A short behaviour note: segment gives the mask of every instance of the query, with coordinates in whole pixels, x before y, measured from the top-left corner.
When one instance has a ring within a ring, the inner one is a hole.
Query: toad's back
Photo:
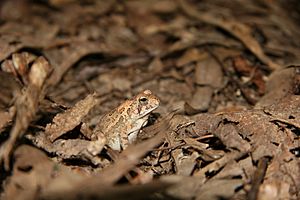
[[[127,144],[134,142],[140,129],[147,124],[149,114],[158,107],[160,102],[158,98],[149,90],[144,90],[146,91],[141,92],[132,98],[124,102],[116,108],[111,111],[103,116],[97,126],[97,130],[101,131],[106,137],[108,146],[115,150],[119,151],[123,148],[124,149],[129,145]]]

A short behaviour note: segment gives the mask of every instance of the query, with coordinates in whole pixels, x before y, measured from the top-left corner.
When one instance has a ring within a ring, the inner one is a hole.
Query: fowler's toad
[[[149,114],[158,107],[160,102],[158,98],[149,90],[144,90],[132,98],[126,101],[119,106],[103,116],[100,121],[96,128],[98,130],[104,134],[107,140],[107,145],[113,149],[119,151],[126,148],[131,143],[135,141],[138,133],[141,128],[147,124]]]

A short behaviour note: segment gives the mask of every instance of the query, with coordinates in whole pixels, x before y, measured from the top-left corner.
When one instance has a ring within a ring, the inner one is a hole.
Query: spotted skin
[[[159,106],[160,102],[158,98],[149,90],[144,90],[132,98],[124,102],[116,108],[111,111],[103,116],[97,126],[96,129],[102,132],[105,136],[107,140],[107,145],[113,149],[119,151],[126,149],[129,144],[134,142],[140,129],[147,124],[149,114]]]

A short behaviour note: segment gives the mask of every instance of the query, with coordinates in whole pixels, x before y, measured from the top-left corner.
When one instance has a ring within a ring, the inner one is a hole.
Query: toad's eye
[[[140,102],[144,104],[148,102],[148,99],[146,97],[142,97],[139,99],[139,103]]]

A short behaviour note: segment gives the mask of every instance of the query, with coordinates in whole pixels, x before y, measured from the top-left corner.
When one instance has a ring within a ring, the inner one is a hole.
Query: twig
[[[259,187],[265,176],[266,171],[268,164],[268,160],[270,160],[266,157],[264,157],[259,160],[259,161],[257,170],[255,171],[252,183],[252,186],[250,190],[247,195],[247,200],[256,200],[258,195]]]

